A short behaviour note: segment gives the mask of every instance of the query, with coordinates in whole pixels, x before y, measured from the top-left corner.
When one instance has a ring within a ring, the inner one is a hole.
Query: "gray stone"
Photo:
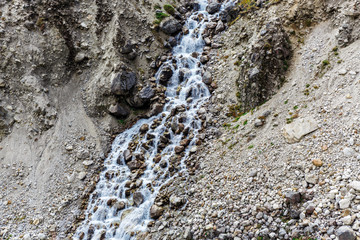
[[[317,176],[313,174],[309,174],[305,175],[305,181],[308,183],[312,184],[316,184],[318,181],[318,176]]]
[[[351,202],[350,199],[344,198],[346,199],[343,199],[339,201],[339,205],[340,209],[345,209],[349,208]]]
[[[166,84],[170,79],[173,75],[173,71],[171,67],[169,65],[165,65],[165,67],[164,65],[159,76],[159,81],[164,84]]]
[[[137,83],[137,78],[135,73],[131,72],[122,71],[121,73],[117,74],[117,76],[113,79],[111,88],[111,92],[116,95],[122,95],[120,96],[126,95],[130,94],[129,93]]]
[[[337,237],[338,235],[339,240],[355,240],[356,238],[355,234],[351,228],[346,226],[344,226],[340,227],[336,232]]]
[[[143,195],[139,192],[135,192],[133,195],[133,201],[136,206],[139,206],[142,202],[143,204],[144,199]]]
[[[74,61],[75,59],[75,63],[76,61],[78,63],[84,60],[85,58],[85,54],[83,52],[79,52],[75,57]]]
[[[130,113],[130,112],[127,107],[118,103],[111,105],[108,110],[110,114],[116,117],[122,118],[126,118]]]
[[[160,29],[165,33],[171,35],[173,35],[181,31],[182,30],[182,26],[180,22],[174,19],[168,19],[170,20],[163,21],[160,25]]]
[[[212,76],[210,72],[206,71],[203,75],[203,78],[202,79],[204,83],[208,85],[212,83]]]
[[[285,199],[286,197],[287,202],[294,204],[299,203],[301,200],[301,194],[299,192],[295,192],[292,191],[288,192],[285,194]]]
[[[185,202],[183,198],[172,195],[170,198],[170,202],[172,206],[177,208],[178,207],[182,206]]]
[[[291,123],[286,125],[283,130],[283,134],[288,143],[300,142],[301,138],[308,134],[313,132],[318,129],[318,125],[316,121],[312,118],[311,117],[307,117],[307,118],[296,119],[295,121]]]
[[[316,206],[314,204],[310,203],[306,208],[306,212],[309,216],[310,215],[314,212]]]
[[[150,217],[154,219],[158,219],[163,213],[164,209],[163,208],[158,206],[154,204],[150,209]]]
[[[221,7],[221,4],[216,1],[211,1],[213,2],[209,3],[206,9],[206,10],[209,14],[213,14],[219,11]]]
[[[352,148],[347,147],[346,146],[343,150],[344,155],[348,157],[349,157],[353,156],[355,152],[354,151]]]
[[[125,160],[125,162],[127,162],[131,161],[132,157],[132,155],[130,151],[131,150],[126,149],[123,154],[123,156]]]
[[[354,181],[350,183],[350,187],[357,191],[360,191],[360,181]]]

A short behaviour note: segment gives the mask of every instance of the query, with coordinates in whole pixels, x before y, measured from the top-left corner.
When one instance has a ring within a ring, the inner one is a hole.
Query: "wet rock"
[[[165,84],[169,81],[173,74],[173,72],[172,68],[168,65],[167,65],[163,67],[159,77],[159,81],[163,84]]]
[[[142,165],[142,163],[141,162],[136,160],[133,160],[127,163],[127,164],[130,170],[134,170],[139,169]]]
[[[215,27],[215,32],[216,34],[224,30],[225,28],[225,27],[224,23],[220,20],[217,24],[216,29]]]
[[[216,1],[212,1],[207,7],[206,10],[209,14],[213,14],[219,11],[221,7],[221,4]]]
[[[142,202],[143,204],[144,199],[143,195],[139,192],[135,192],[133,195],[133,201],[136,206],[139,206]]]
[[[149,129],[149,125],[147,124],[143,124],[140,128],[140,132],[142,133],[146,133]]]
[[[111,88],[111,92],[116,95],[119,95],[123,96],[129,94],[129,93],[137,83],[137,78],[135,73],[123,71],[117,75],[113,80]]]
[[[163,21],[160,25],[160,29],[165,33],[171,35],[173,35],[181,31],[182,30],[182,26],[180,22],[174,19],[169,19],[165,21]]]
[[[116,117],[122,118],[126,118],[130,113],[130,112],[127,107],[118,103],[111,105],[108,110],[110,114]]]
[[[150,209],[150,217],[154,219],[158,219],[163,213],[164,209],[163,208],[158,206],[154,204]]]
[[[202,79],[204,83],[208,85],[212,83],[212,76],[210,72],[206,71],[203,75],[203,78]]]
[[[207,63],[210,59],[211,58],[207,55],[202,55],[200,58],[200,62],[203,64]]]
[[[146,86],[139,92],[134,96],[132,98],[128,98],[127,101],[128,102],[130,106],[138,108],[149,106],[151,98],[154,97],[155,93],[155,92],[150,86]]]
[[[175,153],[179,154],[179,153],[183,152],[185,148],[183,147],[185,146],[176,146],[175,149]]]
[[[164,105],[160,103],[156,103],[151,106],[151,110],[148,115],[148,117],[150,117],[156,115],[157,115],[162,112]]]
[[[131,150],[126,149],[123,154],[123,155],[125,162],[127,162],[131,161],[132,157],[132,155],[130,151]]]
[[[116,201],[113,205],[117,210],[121,210],[125,208],[125,203],[121,201]]]
[[[297,119],[295,121],[291,123],[286,125],[283,130],[283,134],[288,143],[300,142],[301,138],[308,134],[313,132],[318,129],[318,126],[317,121],[310,117],[305,118]]]

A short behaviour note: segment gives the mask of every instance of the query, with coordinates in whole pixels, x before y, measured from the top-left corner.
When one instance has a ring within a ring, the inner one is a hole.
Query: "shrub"
[[[171,15],[174,15],[175,11],[175,8],[171,5],[167,5],[169,4],[165,5],[164,6],[164,10]]]

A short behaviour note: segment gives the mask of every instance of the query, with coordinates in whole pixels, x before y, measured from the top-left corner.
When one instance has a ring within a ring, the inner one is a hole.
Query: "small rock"
[[[85,58],[85,54],[83,52],[79,52],[75,57],[74,61],[75,59],[75,63],[76,61],[78,63],[84,60]]]
[[[306,208],[306,212],[309,216],[310,215],[314,212],[316,206],[313,204],[309,204]]]
[[[176,146],[175,148],[175,152],[178,154],[184,151],[184,146]]]
[[[163,208],[158,206],[154,204],[150,209],[150,217],[154,219],[158,219],[163,213],[164,209]]]
[[[308,183],[312,184],[316,184],[318,181],[318,176],[317,176],[313,174],[309,174],[305,175],[305,181]]]
[[[142,133],[146,133],[149,129],[149,125],[147,124],[143,124],[140,128],[140,132]]]
[[[352,217],[349,215],[347,216],[346,216],[340,219],[343,223],[345,225],[351,225],[353,221]]]
[[[86,176],[86,172],[80,172],[77,178],[81,180],[84,180]]]
[[[308,118],[297,119],[293,122],[289,124],[286,125],[283,130],[283,134],[288,143],[300,142],[301,138],[310,133],[313,132],[318,129],[318,125],[316,121],[312,118],[308,117]]]
[[[337,230],[336,235],[338,236],[339,240],[355,240],[356,238],[355,234],[351,228],[347,226],[343,226],[341,227]]]
[[[144,199],[143,195],[139,192],[135,192],[133,195],[133,200],[135,205],[138,206],[142,203],[143,203]]]
[[[170,204],[171,202],[172,206],[177,207],[179,207],[183,205],[185,201],[183,200],[185,199],[172,195],[170,198]]]
[[[315,159],[312,161],[313,165],[315,165],[317,167],[321,167],[323,164],[323,162],[319,159]]]
[[[350,183],[350,187],[357,191],[360,191],[360,181],[354,181]]]
[[[339,201],[339,205],[340,209],[345,209],[349,208],[350,204],[351,203],[349,199],[345,198],[346,199],[343,199]]]
[[[93,164],[95,162],[91,160],[87,160],[82,162],[84,166],[89,166]]]
[[[191,147],[190,152],[191,153],[193,154],[197,152],[197,148],[198,147],[195,146]]]
[[[354,151],[352,148],[347,147],[346,146],[343,150],[344,155],[348,157],[349,157],[353,156],[355,152]]]
[[[294,204],[299,203],[301,200],[301,194],[299,192],[295,192],[292,191],[288,192],[285,194],[285,199],[286,197],[287,202]]]
[[[341,70],[340,69],[338,73],[340,74],[338,75],[346,75],[347,71],[346,69],[342,69]]]

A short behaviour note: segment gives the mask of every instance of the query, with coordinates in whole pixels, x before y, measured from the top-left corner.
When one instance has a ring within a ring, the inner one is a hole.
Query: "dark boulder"
[[[123,71],[117,75],[113,80],[111,88],[111,92],[116,95],[126,95],[133,89],[137,82],[137,78],[135,73],[131,72]]]
[[[175,19],[170,19],[166,21],[165,21],[160,24],[160,29],[165,33],[169,35],[173,35],[181,31],[182,30],[182,26],[180,22]]]
[[[173,75],[173,71],[171,67],[172,66],[166,65],[162,68],[159,78],[159,81],[164,84],[166,84],[170,79]]]
[[[127,99],[127,103],[128,102],[130,106],[138,108],[146,107],[149,106],[150,102],[150,99],[155,96],[155,92],[150,86],[146,86],[139,92],[134,96],[132,97]]]
[[[116,117],[122,118],[126,118],[130,113],[130,112],[127,107],[124,106],[118,103],[111,105],[108,110],[110,114],[111,114]]]
[[[209,14],[213,14],[219,11],[221,7],[221,4],[215,1],[211,2],[207,7],[206,10]]]
[[[144,199],[143,195],[139,192],[135,192],[133,195],[133,200],[135,205],[138,206],[142,203],[143,203]]]

